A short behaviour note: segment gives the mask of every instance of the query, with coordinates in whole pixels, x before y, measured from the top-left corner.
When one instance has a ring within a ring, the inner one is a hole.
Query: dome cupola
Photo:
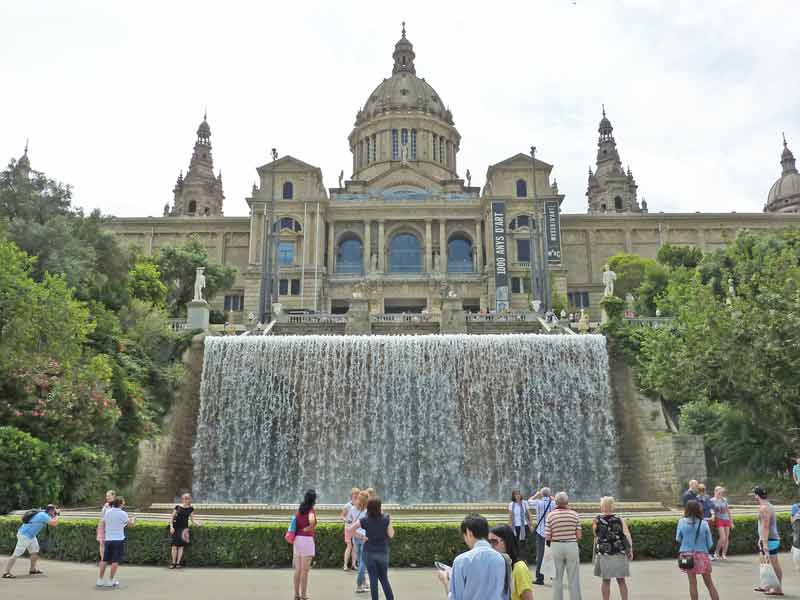
[[[408,72],[415,74],[414,60],[415,56],[411,42],[406,38],[405,21],[402,24],[402,35],[400,40],[396,43],[393,55],[394,60],[393,75],[402,72]]]
[[[768,194],[767,202],[764,208],[764,212],[777,212],[800,213],[800,174],[797,169],[795,158],[788,145],[784,134],[783,139],[783,150],[781,156],[782,173],[780,178],[773,184]]]

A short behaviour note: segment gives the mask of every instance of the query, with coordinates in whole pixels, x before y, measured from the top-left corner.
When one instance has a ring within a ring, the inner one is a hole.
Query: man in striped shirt
[[[578,541],[583,536],[579,517],[577,513],[568,507],[569,499],[566,492],[562,491],[555,495],[556,508],[547,516],[545,532],[545,539],[551,548],[555,569],[555,578],[553,584],[553,600],[563,600],[563,577],[566,570],[571,600],[581,600],[581,595],[579,573],[579,552]]]

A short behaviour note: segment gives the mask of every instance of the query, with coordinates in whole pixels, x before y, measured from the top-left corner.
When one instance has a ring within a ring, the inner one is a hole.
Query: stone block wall
[[[619,479],[620,497],[625,500],[658,500],[668,505],[677,505],[681,494],[690,479],[704,480],[707,475],[704,444],[702,436],[676,432],[674,426],[665,415],[660,402],[644,396],[637,388],[631,368],[610,349],[610,375],[618,440],[618,452],[620,468]]]
[[[190,346],[183,355],[183,361],[185,372],[183,381],[176,395],[173,407],[166,419],[162,434],[154,439],[142,442],[139,447],[139,456],[134,483],[134,493],[136,504],[140,507],[146,506],[153,502],[170,502],[185,491],[191,491],[193,471],[192,450],[196,434],[200,397],[200,387],[203,363],[205,334],[200,334],[193,338]]]

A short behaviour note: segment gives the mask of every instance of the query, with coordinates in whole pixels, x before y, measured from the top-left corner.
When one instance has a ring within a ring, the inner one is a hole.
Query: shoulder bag
[[[679,569],[687,571],[694,569],[694,559],[693,552],[688,553],[683,553],[679,554],[678,563]],[[699,532],[703,521],[699,520],[693,545],[696,546],[697,541],[699,536]]]

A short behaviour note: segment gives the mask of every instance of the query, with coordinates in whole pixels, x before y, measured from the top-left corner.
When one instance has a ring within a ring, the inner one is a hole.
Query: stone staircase
[[[273,329],[273,335],[279,335],[283,336],[292,335],[345,335],[345,322],[323,322],[319,323],[305,322],[303,323],[276,323]]]
[[[371,333],[374,335],[423,335],[438,334],[440,331],[439,323],[435,321],[416,321],[412,322],[406,321],[378,321],[371,324]]]
[[[508,334],[527,334],[542,333],[541,328],[541,324],[537,321],[467,321],[467,333],[473,335]]]

